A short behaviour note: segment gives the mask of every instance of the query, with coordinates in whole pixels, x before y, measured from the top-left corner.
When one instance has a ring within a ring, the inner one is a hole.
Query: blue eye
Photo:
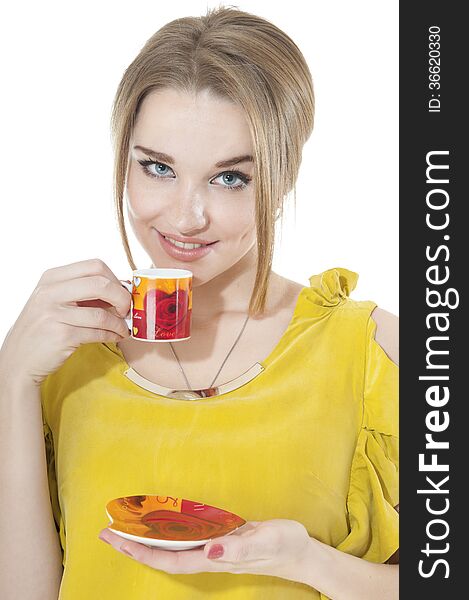
[[[138,162],[142,167],[143,172],[147,175],[153,178],[168,178],[167,176],[168,170],[172,170],[171,168],[163,163],[157,162],[149,159],[147,160],[138,160]],[[149,168],[155,165],[156,172]]]
[[[157,171],[158,175],[164,175],[165,173],[164,169],[169,169],[169,167],[168,166],[163,164],[164,163],[154,163],[157,168]],[[160,169],[160,167],[163,167],[163,170]]]
[[[213,179],[217,179],[221,177],[226,185],[222,185],[224,188],[235,191],[244,189],[248,184],[252,178],[245,174],[239,171],[225,171]],[[138,160],[138,162],[141,166],[144,173],[148,176],[154,179],[163,179],[174,178],[174,176],[167,176],[168,171],[166,170],[173,171],[169,166],[162,163],[148,159],[146,160]],[[233,178],[241,181],[237,184],[232,184]],[[155,166],[156,172],[149,168]],[[226,177],[230,178],[228,182]]]

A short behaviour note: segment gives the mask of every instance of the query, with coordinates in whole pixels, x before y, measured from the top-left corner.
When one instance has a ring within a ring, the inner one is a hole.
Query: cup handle
[[[125,320],[130,332],[132,332],[132,325],[133,303],[133,299],[131,302],[131,308],[129,312],[124,319]],[[126,288],[130,293],[132,293],[133,285],[130,281],[119,280],[122,286]]]

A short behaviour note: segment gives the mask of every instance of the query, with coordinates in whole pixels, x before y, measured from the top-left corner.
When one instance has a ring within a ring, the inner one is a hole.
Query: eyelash
[[[223,187],[229,190],[235,191],[239,191],[245,189],[245,188],[251,180],[252,178],[246,175],[239,171],[233,170],[231,171],[225,171],[216,176],[215,179],[223,175],[228,174],[237,176],[240,179],[242,183],[237,185],[223,185]],[[153,165],[162,165],[170,169],[172,168],[164,163],[148,159],[146,160],[139,160],[137,161],[141,166],[144,173],[145,174],[153,179],[158,178],[162,179],[169,178],[164,176],[153,173],[149,171],[148,166]]]

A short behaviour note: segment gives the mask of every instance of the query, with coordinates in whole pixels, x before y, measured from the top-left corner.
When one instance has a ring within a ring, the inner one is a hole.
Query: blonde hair
[[[302,53],[289,36],[267,20],[236,8],[222,6],[207,10],[206,16],[180,18],[170,22],[153,34],[126,70],[118,86],[112,109],[111,125],[115,155],[114,172],[114,195],[118,224],[125,251],[132,270],[137,269],[131,254],[124,222],[123,207],[130,142],[140,106],[147,95],[157,89],[170,88],[185,92],[196,93],[206,89],[217,95],[232,101],[243,109],[251,132],[254,156],[255,209],[258,260],[255,282],[249,305],[249,314],[253,316],[264,311],[275,242],[275,224],[278,217],[283,217],[284,202],[288,194],[293,191],[296,204],[296,182],[301,162],[303,145],[312,133],[314,118],[314,95],[311,74]]]

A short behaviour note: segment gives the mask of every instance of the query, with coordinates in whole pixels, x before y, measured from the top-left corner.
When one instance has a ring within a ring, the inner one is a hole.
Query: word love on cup
[[[182,269],[156,268],[134,270],[132,283],[120,280],[121,284],[132,293],[132,303],[130,316],[125,319],[134,339],[149,342],[182,341],[190,338],[192,306],[192,272]]]

